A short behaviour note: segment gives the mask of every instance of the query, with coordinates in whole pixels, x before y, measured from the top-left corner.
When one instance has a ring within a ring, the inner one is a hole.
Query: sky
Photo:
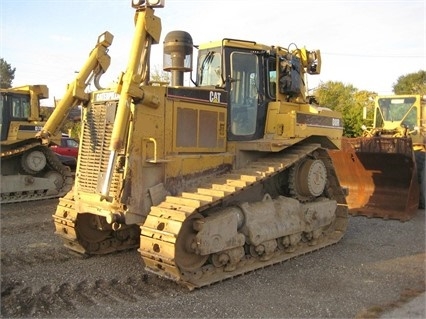
[[[287,47],[292,43],[310,50],[320,50],[322,59],[321,74],[308,77],[308,88],[312,90],[322,83],[330,81],[341,82],[359,89],[383,94],[392,94],[392,88],[399,77],[426,69],[426,0],[165,0],[165,7],[155,9],[155,14],[161,19],[162,29],[160,43],[153,46],[151,55],[151,69],[162,70],[162,44],[167,33],[174,30],[182,30],[190,33],[195,44],[230,38],[254,41],[262,44]],[[41,103],[46,106],[53,106],[53,99],[60,99],[65,92],[67,84],[71,82],[85,62],[101,33],[108,31],[115,36],[109,51],[111,65],[100,81],[104,88],[117,79],[120,73],[126,70],[134,29],[134,11],[129,0],[0,0],[0,57],[16,69],[13,86],[32,84],[45,84],[49,86],[50,98]]]

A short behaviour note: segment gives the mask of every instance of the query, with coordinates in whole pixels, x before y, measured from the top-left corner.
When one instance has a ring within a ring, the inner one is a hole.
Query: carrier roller
[[[160,276],[169,278],[191,289],[202,287],[311,252],[336,243],[342,238],[346,230],[348,219],[346,200],[327,151],[318,145],[309,144],[291,147],[279,153],[270,154],[249,164],[244,168],[213,178],[197,189],[184,192],[178,196],[169,196],[159,205],[153,206],[145,222],[141,227],[140,252],[147,270]]]

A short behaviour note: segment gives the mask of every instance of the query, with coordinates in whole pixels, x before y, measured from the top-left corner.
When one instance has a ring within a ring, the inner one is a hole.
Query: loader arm
[[[96,87],[100,90],[99,79],[102,74],[106,72],[110,64],[110,56],[107,54],[108,48],[112,43],[113,39],[113,35],[107,31],[99,36],[96,46],[91,52],[86,62],[79,72],[74,81],[68,84],[66,92],[43,127],[41,131],[36,134],[36,137],[40,139],[43,145],[49,145],[51,136],[56,134],[58,130],[62,127],[71,109],[80,103],[88,101],[89,97],[85,90],[89,83],[93,80]]]
[[[130,107],[132,99],[136,99],[140,103],[153,107],[157,107],[159,102],[158,97],[149,95],[144,92],[140,85],[147,84],[149,76],[149,57],[151,48],[151,44],[159,42],[161,31],[161,21],[158,17],[154,16],[154,10],[150,7],[146,6],[136,7],[135,20],[135,30],[128,65],[126,71],[120,77],[117,92],[120,96],[113,128],[111,140],[109,149],[110,153],[107,169],[103,178],[103,183],[101,189],[101,193],[105,198],[109,193],[110,185],[115,165],[117,153],[123,146],[127,130],[131,112]]]

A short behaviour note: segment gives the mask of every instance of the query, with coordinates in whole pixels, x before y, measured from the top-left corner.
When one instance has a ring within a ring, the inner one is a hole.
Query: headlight
[[[132,7],[136,8],[142,6],[144,3],[145,5],[145,0],[132,0]]]
[[[147,6],[154,7],[164,7],[164,0],[147,0]]]
[[[108,47],[112,44],[113,39],[113,35],[107,31],[106,31],[98,37],[98,43],[101,43],[103,46]]]
[[[165,0],[132,0],[132,7],[134,8],[138,8],[143,6],[150,7],[164,7],[164,4]]]

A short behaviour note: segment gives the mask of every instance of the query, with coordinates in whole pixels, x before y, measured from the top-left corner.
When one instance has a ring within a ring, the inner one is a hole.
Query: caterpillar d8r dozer
[[[348,217],[345,195],[340,185],[327,149],[339,147],[343,129],[341,115],[328,109],[316,107],[305,102],[304,75],[320,73],[320,52],[296,48],[291,49],[264,45],[249,41],[226,39],[199,46],[195,86],[183,87],[185,71],[192,71],[193,45],[191,36],[183,31],[171,31],[164,39],[164,70],[171,72],[171,85],[149,81],[149,56],[151,45],[160,42],[161,21],[154,13],[154,8],[164,5],[161,1],[133,1],[136,11],[134,36],[127,69],[119,78],[118,85],[110,90],[92,92],[90,102],[84,109],[82,121],[81,150],[79,154],[74,188],[61,200],[53,217],[57,233],[69,249],[87,255],[103,254],[137,247],[147,270],[193,289],[226,279],[337,243],[345,233]]]
[[[424,207],[425,190],[424,171],[425,161],[426,117],[426,104],[420,95],[395,95],[393,96],[377,96],[375,100],[373,127],[368,129],[364,127],[364,136],[357,138],[344,138],[342,142],[342,151],[331,151],[330,154],[336,166],[336,170],[341,184],[349,189],[347,201],[351,215],[360,215],[405,221],[411,219],[416,213],[419,207]]]
[[[106,32],[98,38],[98,43],[91,53],[88,59],[74,81],[68,85],[66,92],[47,121],[43,121],[40,115],[40,99],[48,98],[48,88],[44,85],[36,85],[0,90],[1,102],[1,204],[61,197],[67,194],[71,190],[73,183],[73,178],[69,168],[62,164],[59,158],[48,146],[53,142],[60,144],[61,134],[60,130],[70,111],[73,107],[88,100],[88,94],[83,91],[93,78],[96,86],[100,88],[98,84],[100,75],[108,68],[110,59],[106,52],[112,41],[112,35]]]

